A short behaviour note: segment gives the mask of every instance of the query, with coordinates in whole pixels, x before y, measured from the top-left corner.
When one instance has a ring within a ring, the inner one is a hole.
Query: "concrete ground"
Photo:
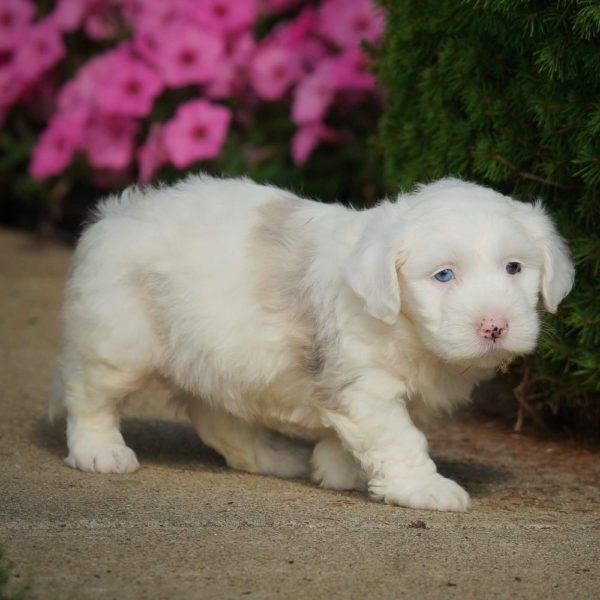
[[[61,461],[65,453],[63,425],[50,426],[45,417],[45,398],[57,347],[59,303],[70,251],[2,230],[0,241],[0,544],[14,564],[11,588],[28,587],[28,597],[62,600],[96,598],[134,599],[191,598],[600,598],[600,455],[571,443],[518,436],[500,424],[471,417],[438,425],[429,432],[432,450],[442,472],[456,478],[473,494],[473,509],[466,514],[438,513],[380,505],[359,493],[339,493],[317,489],[309,483],[242,474],[227,469],[219,457],[202,446],[187,423],[162,404],[160,391],[152,391],[132,401],[124,421],[125,437],[137,453],[143,467],[132,475],[92,475],[70,469]]]

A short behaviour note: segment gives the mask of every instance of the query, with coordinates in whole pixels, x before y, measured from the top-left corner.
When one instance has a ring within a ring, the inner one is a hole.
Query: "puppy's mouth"
[[[445,357],[448,362],[460,364],[472,367],[498,369],[504,364],[509,364],[514,358],[523,353],[510,348],[510,344],[505,340],[477,340],[470,345],[470,349],[463,353],[458,353],[454,356],[449,356]]]
[[[505,343],[499,340],[495,340],[493,341],[486,341],[480,344],[480,348],[471,359],[474,363],[483,367],[497,368],[503,364],[507,364],[513,360],[516,354],[506,347]]]
[[[506,344],[503,339],[494,339],[490,340],[482,340],[481,345],[483,348],[483,353],[487,354],[490,353],[507,352]]]

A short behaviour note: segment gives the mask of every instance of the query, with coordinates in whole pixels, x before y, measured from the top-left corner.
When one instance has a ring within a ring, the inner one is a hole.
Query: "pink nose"
[[[495,340],[503,336],[508,329],[508,323],[504,318],[498,317],[488,317],[482,319],[479,325],[478,334],[484,339],[491,340]]]

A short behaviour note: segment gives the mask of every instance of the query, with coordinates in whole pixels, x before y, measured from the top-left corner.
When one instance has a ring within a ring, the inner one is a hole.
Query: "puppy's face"
[[[408,235],[407,249],[397,266],[402,300],[402,312],[412,321],[425,345],[436,355],[448,361],[468,362],[483,367],[494,366],[511,356],[529,353],[535,348],[539,330],[537,308],[542,272],[543,259],[541,253],[519,223],[508,216],[461,203],[451,212],[430,207],[428,213],[417,219],[417,225]],[[460,213],[470,216],[461,219]]]
[[[483,187],[454,180],[445,180],[421,188],[417,193],[380,209],[387,214],[365,231],[371,243],[359,243],[347,266],[347,276],[352,288],[365,299],[366,310],[380,319],[393,324],[401,313],[413,324],[424,345],[433,353],[446,361],[490,368],[513,356],[529,353],[534,349],[539,332],[538,303],[541,295],[548,310],[553,312],[572,286],[573,268],[566,248],[548,217],[539,206],[519,203]],[[361,254],[369,257],[361,272]],[[368,287],[361,287],[360,279],[366,276]]]

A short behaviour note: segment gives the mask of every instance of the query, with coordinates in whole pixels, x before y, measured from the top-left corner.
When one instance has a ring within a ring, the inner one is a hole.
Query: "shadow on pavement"
[[[148,464],[164,464],[178,466],[194,464],[198,466],[220,469],[225,466],[224,460],[215,452],[202,443],[189,423],[165,420],[126,418],[121,421],[121,430],[127,443],[136,453],[141,462]],[[44,418],[38,418],[31,431],[31,440],[37,447],[45,450],[56,457],[63,458],[66,454],[65,419],[57,419],[53,424]]]
[[[441,474],[454,480],[468,489],[471,494],[475,496],[485,496],[490,494],[500,484],[513,480],[515,476],[507,469],[478,462],[472,462],[449,460],[445,460],[434,456],[433,459],[438,467],[438,470]]]
[[[127,418],[122,420],[121,428],[128,445],[136,452],[140,462],[149,465],[163,465],[179,467],[221,470],[226,467],[222,457],[202,443],[189,422],[149,419]],[[496,485],[509,481],[515,476],[507,469],[476,462],[443,459],[434,456],[439,472],[465,486],[476,496],[487,496]],[[31,439],[36,446],[61,459],[66,455],[65,422],[62,418],[53,423],[44,418],[38,418],[31,431]]]

